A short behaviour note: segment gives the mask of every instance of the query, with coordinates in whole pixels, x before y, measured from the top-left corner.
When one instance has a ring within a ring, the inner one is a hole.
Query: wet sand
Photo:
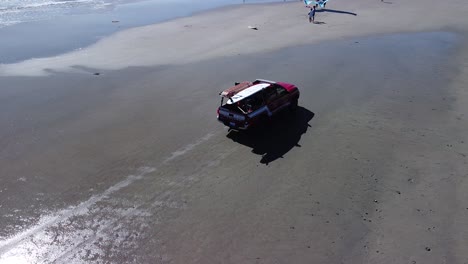
[[[462,6],[443,22],[392,29],[381,28],[377,22],[365,29],[342,34],[350,23],[370,24],[384,8],[424,19],[424,9],[417,12],[416,6],[358,1],[344,4],[358,16],[336,18],[334,13],[326,13],[327,25],[309,25],[302,4],[285,4],[284,9],[299,15],[266,23],[265,27],[285,27],[300,22],[287,36],[299,35],[304,28],[328,26],[306,40],[282,38],[261,52],[229,53],[262,37],[251,49],[257,50],[271,35],[242,28],[230,35],[214,38],[213,44],[248,34],[244,42],[183,59],[182,55],[194,54],[207,48],[197,46],[180,55],[165,56],[141,58],[125,62],[123,54],[86,60],[78,53],[43,60],[0,66],[0,124],[0,216],[0,262],[11,263],[275,263],[462,263],[468,262],[468,209],[466,187],[468,144],[467,100],[468,50]],[[300,108],[296,115],[280,115],[266,127],[249,134],[228,133],[215,119],[219,91],[237,81],[261,78],[295,83],[301,89]],[[220,15],[218,11],[140,30],[158,30],[184,24],[188,21],[203,23]],[[91,47],[89,53],[117,49],[124,33]],[[253,11],[241,8],[223,9],[222,15],[236,17]],[[281,5],[267,5],[262,18],[274,16]],[[458,7],[455,0],[439,8]]]
[[[191,15],[222,6],[257,3],[263,1],[249,0],[245,3],[241,0],[209,0],[201,2],[192,0],[166,1],[157,0],[115,1],[62,1],[55,5],[42,1],[37,1],[37,6],[31,3],[35,1],[30,0],[21,5],[16,7],[16,10],[11,7],[0,7],[0,34],[2,41],[0,41],[0,63],[13,63],[32,58],[40,58],[54,56],[81,49],[103,38],[122,30],[157,23]],[[283,2],[283,0],[268,0],[262,2]]]

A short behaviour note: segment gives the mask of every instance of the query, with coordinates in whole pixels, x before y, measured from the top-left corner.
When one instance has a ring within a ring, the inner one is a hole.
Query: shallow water
[[[86,46],[103,37],[123,29],[155,23],[193,14],[193,13],[233,4],[247,4],[273,2],[287,2],[283,0],[206,0],[202,1],[186,0],[141,0],[137,1],[119,0],[36,0],[1,0],[0,5],[0,63],[11,63],[35,57],[45,57],[59,54]]]
[[[156,10],[165,12],[167,16],[180,14],[178,10],[185,10],[185,12],[192,12],[195,10],[202,10],[225,5],[245,3],[278,2],[283,0],[207,0],[203,1],[185,0],[136,0],[132,1],[126,0],[2,0],[0,3],[0,28],[24,22],[45,20],[72,14],[81,14],[110,11],[114,11],[118,13],[125,10],[117,10],[124,6],[143,7],[153,9],[152,12]],[[181,6],[185,7],[183,9],[179,8]],[[173,10],[167,10],[167,7]]]

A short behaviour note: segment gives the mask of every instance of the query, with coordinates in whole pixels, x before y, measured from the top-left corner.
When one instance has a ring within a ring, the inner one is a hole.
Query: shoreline
[[[394,8],[398,8],[397,4],[387,5],[376,3],[366,9],[357,7],[353,3],[343,2],[342,11],[355,12],[356,16],[322,12],[317,15],[317,19],[326,21],[324,25],[311,25],[306,22],[307,9],[300,3],[284,3],[260,5],[223,7],[223,10],[210,10],[197,15],[181,18],[161,23],[128,29],[104,38],[84,49],[52,57],[28,60],[13,64],[0,64],[0,76],[17,75],[32,76],[47,75],[44,69],[56,71],[77,71],[72,67],[77,66],[104,71],[132,67],[177,64],[224,56],[230,56],[275,50],[293,45],[313,44],[319,41],[377,34],[430,31],[449,29],[463,32],[468,23],[459,21],[455,17],[447,20],[445,24],[440,24],[428,19],[412,16],[414,9],[419,7],[418,3],[406,4],[399,18],[394,21],[378,19]],[[249,25],[258,26],[258,31],[247,29]],[[417,20],[418,24],[413,27],[403,27],[407,24],[414,24]],[[451,11],[451,7],[447,4],[441,7]],[[258,39],[264,41],[265,45],[258,45]],[[283,35],[277,36],[278,30]],[[259,12],[265,13],[259,17]],[[370,26],[368,21],[374,21]],[[187,49],[187,43],[192,46]],[[230,23],[231,19],[237,23]]]
[[[43,19],[35,21],[28,21],[0,28],[0,35],[4,41],[0,42],[0,64],[11,64],[31,59],[51,57],[83,49],[112,34],[133,28],[162,23],[220,8],[227,6],[248,5],[254,5],[263,3],[234,3],[234,0],[223,0],[227,3],[199,5],[191,6],[187,9],[181,10],[176,8],[177,4],[166,6],[161,3],[150,3],[143,1],[119,4],[109,11],[103,12],[95,11],[57,16],[50,19]],[[141,12],[137,17],[133,16],[133,12]],[[274,4],[281,0],[270,0]],[[71,33],[69,27],[74,27]],[[46,33],[48,38],[43,38]],[[43,30],[47,28],[47,33]]]
[[[303,3],[235,7],[119,32],[83,50],[53,57],[0,66],[0,201],[0,261],[79,263],[332,263],[468,263],[468,177],[468,36],[467,5],[459,5],[462,1],[417,0],[384,4],[377,0],[333,0],[326,6],[335,11],[317,13],[316,20],[325,24],[309,24]],[[230,131],[216,120],[219,92],[237,82],[258,78],[294,83],[301,91],[298,111],[277,116],[260,131],[246,134]],[[438,12],[426,15],[428,4]]]

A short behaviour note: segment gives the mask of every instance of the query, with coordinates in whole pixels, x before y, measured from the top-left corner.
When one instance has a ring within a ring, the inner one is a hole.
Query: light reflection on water
[[[106,36],[123,29],[151,24],[189,15],[197,12],[234,4],[246,4],[297,1],[295,0],[159,0],[28,0],[0,0],[0,7],[0,58],[0,64],[12,63],[32,58],[52,56],[60,54],[87,46]]]
[[[193,12],[221,6],[235,4],[248,3],[285,2],[285,0],[206,0],[202,1],[188,0],[136,0],[132,1],[124,0],[37,0],[2,0],[0,3],[0,27],[10,26],[18,23],[35,21],[49,19],[60,16],[74,14],[82,14],[105,11],[110,12],[121,6],[135,4],[139,2],[146,2],[145,7],[153,8],[155,10],[169,6],[174,9],[179,9],[183,5],[183,9],[189,12]]]

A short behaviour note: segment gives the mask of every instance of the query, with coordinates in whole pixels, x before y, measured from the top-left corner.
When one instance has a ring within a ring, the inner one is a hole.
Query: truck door
[[[286,107],[289,100],[289,94],[285,88],[279,85],[272,85],[265,91],[266,93],[266,99],[268,107],[271,113],[273,114],[278,111],[284,107]]]
[[[272,86],[269,87],[264,90],[265,101],[269,111],[270,116],[276,110],[278,106],[278,102],[277,101],[278,97],[276,89]]]
[[[275,104],[276,103],[277,105],[275,111],[281,110],[283,108],[287,106],[289,101],[290,101],[290,95],[288,91],[283,87],[279,85],[274,85],[276,92],[277,96]]]

